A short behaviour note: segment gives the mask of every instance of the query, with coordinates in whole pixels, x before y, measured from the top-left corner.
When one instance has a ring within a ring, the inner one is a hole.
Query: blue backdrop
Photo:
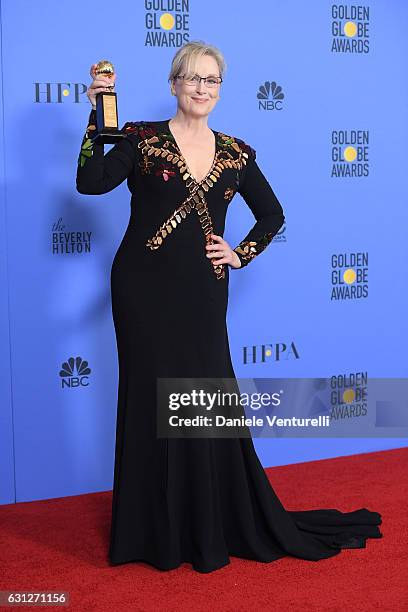
[[[407,246],[407,81],[406,76],[408,5],[402,0],[380,0],[356,4],[335,4],[326,0],[281,2],[275,0],[208,2],[159,1],[85,2],[77,0],[2,0],[1,5],[2,52],[0,170],[2,181],[0,227],[0,395],[0,502],[26,501],[108,489],[112,486],[118,369],[110,300],[110,267],[129,220],[130,196],[125,183],[112,192],[98,197],[77,194],[75,184],[77,158],[90,107],[86,94],[90,64],[107,57],[116,66],[119,122],[171,118],[177,110],[167,82],[171,60],[178,47],[188,40],[202,39],[221,48],[228,64],[218,105],[209,119],[210,127],[244,139],[257,150],[257,159],[284,208],[287,221],[268,249],[245,269],[231,272],[228,323],[234,367],[238,377],[335,377],[357,373],[387,377],[406,376],[407,300],[406,284]],[[404,438],[254,439],[263,466],[268,466],[404,446]],[[225,239],[235,247],[255,222],[250,211],[238,194],[229,209]]]

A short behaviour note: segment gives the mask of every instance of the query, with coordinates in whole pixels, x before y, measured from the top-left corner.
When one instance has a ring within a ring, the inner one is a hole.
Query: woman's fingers
[[[92,83],[91,82],[91,87],[106,87],[115,83],[113,79],[101,78],[98,74],[98,77],[94,79]]]
[[[228,243],[220,236],[212,234],[213,244],[207,244],[206,247],[207,252],[206,254],[214,266],[223,264],[227,264],[235,268],[240,267],[241,263],[237,254],[232,249]]]
[[[89,90],[94,93],[96,93],[100,91],[105,91],[110,90],[106,84],[104,84],[102,85],[90,86]]]
[[[224,240],[223,243],[219,243],[219,242],[211,244],[207,244],[206,247],[207,254],[212,255],[215,253],[220,253],[218,252],[224,251],[224,252],[228,250],[229,246]]]
[[[213,234],[212,233],[213,243],[214,244],[206,244],[206,248],[207,252],[219,251],[224,250],[229,250],[230,248],[229,244],[220,236]]]
[[[115,72],[111,77],[106,76],[103,74],[96,74],[97,63],[91,65],[90,70],[90,74],[92,78],[92,82],[88,88],[86,94],[93,107],[95,107],[96,99],[96,95],[99,93],[112,91],[113,89],[111,86],[115,84],[116,78]]]
[[[222,245],[218,244],[208,245],[206,256],[211,260],[214,265],[218,265],[221,263],[229,263],[232,261],[232,257],[231,250],[228,244],[224,241],[222,241],[226,244]]]

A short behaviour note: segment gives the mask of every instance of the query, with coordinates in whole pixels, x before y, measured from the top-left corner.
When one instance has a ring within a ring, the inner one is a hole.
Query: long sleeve
[[[101,194],[109,192],[125,180],[132,172],[138,152],[136,136],[129,134],[113,146],[108,153],[104,156],[104,144],[93,143],[90,138],[96,127],[96,111],[92,109],[89,116],[88,123],[82,142],[77,165],[76,188],[79,193],[86,194]],[[129,124],[127,122],[122,130]]]
[[[241,261],[241,268],[245,266],[264,250],[268,246],[283,224],[285,220],[283,209],[266,178],[260,169],[256,161],[256,151],[248,145],[244,148],[248,154],[248,158],[238,190],[241,195],[253,213],[256,223],[245,237],[234,249]]]

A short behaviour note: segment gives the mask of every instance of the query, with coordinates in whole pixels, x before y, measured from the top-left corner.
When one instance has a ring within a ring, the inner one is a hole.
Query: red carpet
[[[210,574],[197,574],[188,563],[170,572],[162,572],[140,562],[113,567],[108,566],[107,555],[110,516],[111,492],[0,506],[0,537],[1,545],[0,590],[49,591],[61,590],[70,592],[71,606],[61,609],[108,612],[195,610],[238,611],[280,609],[298,611],[404,611],[408,610],[408,514],[407,510],[408,496],[407,478],[408,452],[406,448],[267,469],[267,473],[276,492],[287,509],[296,510],[331,507],[346,511],[364,507],[382,513],[382,540],[368,540],[366,549],[343,550],[338,556],[315,562],[288,557],[266,564],[232,557],[229,565]]]

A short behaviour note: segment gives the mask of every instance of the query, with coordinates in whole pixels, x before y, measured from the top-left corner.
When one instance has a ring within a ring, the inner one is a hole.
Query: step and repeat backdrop
[[[202,40],[221,48],[227,63],[220,99],[209,119],[209,127],[242,138],[257,150],[257,160],[284,208],[286,222],[267,249],[244,269],[231,271],[228,323],[231,350],[236,376],[272,379],[325,377],[333,390],[330,416],[349,423],[364,418],[364,391],[368,378],[406,378],[407,302],[407,157],[408,89],[406,76],[408,5],[402,0],[339,4],[325,0],[281,2],[274,0],[243,1],[149,0],[109,2],[1,0],[2,51],[0,169],[2,181],[0,227],[0,386],[0,503],[9,503],[106,490],[112,487],[117,398],[118,366],[110,297],[110,268],[130,218],[130,194],[125,183],[101,196],[80,195],[75,188],[77,159],[90,108],[86,94],[90,65],[104,58],[113,62],[117,75],[119,122],[169,119],[177,110],[167,81],[173,54],[188,40]],[[403,446],[407,442],[390,427],[377,435],[327,438],[297,437],[253,438],[264,467]],[[238,194],[229,207],[225,239],[235,247],[255,222],[250,210]]]

